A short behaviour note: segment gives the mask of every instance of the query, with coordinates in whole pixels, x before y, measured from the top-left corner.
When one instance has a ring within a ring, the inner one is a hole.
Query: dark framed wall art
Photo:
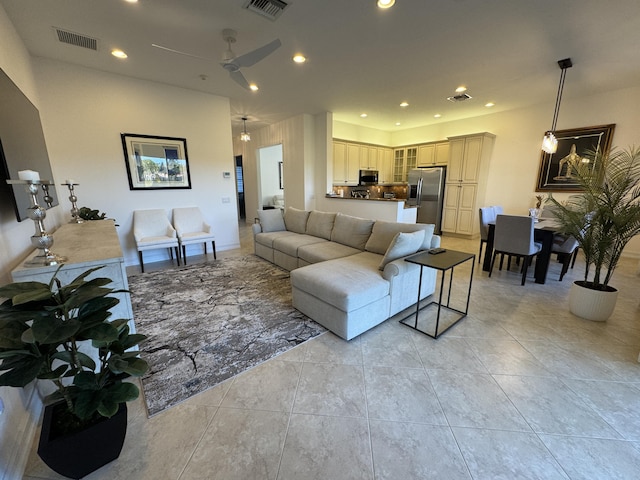
[[[561,130],[557,130],[555,134],[558,141],[557,151],[551,155],[543,151],[541,155],[539,172],[536,191],[541,192],[545,191],[554,192],[571,192],[580,190],[572,174],[573,166],[576,162],[581,162],[583,157],[590,151],[596,151],[605,154],[609,152],[615,127],[615,124]]]
[[[126,133],[121,135],[130,190],[167,189],[191,189],[186,139],[182,138],[130,134]]]

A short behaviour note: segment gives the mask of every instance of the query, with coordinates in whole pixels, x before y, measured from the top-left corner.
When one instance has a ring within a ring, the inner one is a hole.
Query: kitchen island
[[[342,197],[329,195],[317,200],[317,209],[322,211],[331,212],[338,212],[349,215],[376,220],[407,223],[416,223],[417,215],[417,208],[413,206],[406,206],[406,199],[362,198],[358,198]]]

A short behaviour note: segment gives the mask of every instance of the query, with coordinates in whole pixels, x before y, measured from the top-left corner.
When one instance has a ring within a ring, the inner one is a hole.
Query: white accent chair
[[[201,211],[198,207],[182,207],[173,209],[173,224],[177,232],[178,241],[182,251],[183,260],[185,265],[187,264],[186,245],[204,243],[204,253],[207,254],[207,242],[211,241],[215,260],[217,257],[215,243],[215,237],[211,232],[211,226],[204,221]]]
[[[525,257],[522,266],[522,278],[521,285],[525,285],[527,271],[532,258],[540,252],[542,247],[541,243],[534,242],[534,218],[530,217],[509,215],[497,215],[496,220],[494,240],[494,249],[489,274],[489,278],[491,276],[497,254],[505,254]]]
[[[147,210],[135,210],[133,217],[133,231],[136,245],[138,252],[141,269],[144,274],[143,251],[164,248],[169,248],[171,259],[173,259],[173,253],[172,248],[175,248],[178,265],[180,265],[180,256],[178,248],[179,245],[176,231],[171,224],[164,209],[151,209]]]

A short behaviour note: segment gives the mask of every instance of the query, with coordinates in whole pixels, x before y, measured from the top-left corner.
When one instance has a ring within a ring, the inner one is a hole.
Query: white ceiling
[[[140,0],[136,5],[119,0],[0,0],[31,54],[124,75],[230,97],[234,132],[241,126],[240,116],[247,115],[249,131],[302,113],[333,112],[335,120],[390,131],[477,116],[537,104],[549,104],[549,127],[560,75],[556,61],[570,56],[575,66],[567,71],[564,97],[576,97],[640,85],[640,0],[398,0],[391,10],[378,10],[375,0],[285,0],[289,5],[275,22],[242,8],[246,0]],[[261,87],[259,92],[247,92],[230,79],[219,63],[226,45],[221,36],[223,28],[237,29],[238,37],[233,49],[238,56],[280,37],[283,46],[267,58],[242,72]],[[53,26],[98,39],[98,52],[58,42]],[[446,100],[460,84],[467,86],[472,99],[455,104]],[[208,61],[170,53],[152,47],[152,42],[212,60]],[[110,55],[111,48],[121,48],[129,57],[122,62]],[[300,51],[309,58],[305,65],[293,64],[291,57]],[[483,106],[489,101],[497,105],[490,110]],[[407,108],[398,107],[401,101],[410,102]],[[359,118],[362,112],[369,113],[366,119]]]

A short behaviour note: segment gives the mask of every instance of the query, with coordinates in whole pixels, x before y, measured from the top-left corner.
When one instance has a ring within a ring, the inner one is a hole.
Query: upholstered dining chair
[[[552,253],[556,253],[558,255],[558,259],[562,264],[562,268],[559,281],[562,281],[564,276],[567,273],[570,263],[573,268],[578,248],[578,242],[575,237],[558,234],[555,234],[553,240],[552,249]]]
[[[173,259],[173,252],[172,248],[175,248],[178,265],[180,265],[180,256],[178,248],[179,245],[176,231],[171,224],[164,209],[150,209],[146,210],[135,210],[133,217],[133,230],[136,246],[138,251],[140,264],[142,271],[144,274],[143,251],[164,248],[169,248],[171,259]]]
[[[204,243],[204,253],[207,254],[207,242],[211,242],[214,256],[214,259],[217,259],[215,244],[215,236],[211,231],[211,226],[205,222],[199,207],[182,207],[173,209],[173,225],[177,231],[178,241],[182,251],[183,260],[185,265],[187,264],[186,247],[188,245]]]
[[[518,216],[510,215],[497,215],[495,224],[494,243],[494,249],[489,274],[489,278],[491,276],[497,254],[504,254],[524,257],[522,268],[522,278],[521,285],[525,285],[527,271],[532,259],[541,251],[542,244],[534,242],[534,221],[533,217]]]
[[[478,258],[478,263],[481,263],[482,253],[483,249],[483,245],[486,246],[488,236],[489,228],[489,222],[495,222],[496,213],[495,212],[494,207],[490,206],[488,207],[480,207],[479,210],[480,232],[480,244]]]

